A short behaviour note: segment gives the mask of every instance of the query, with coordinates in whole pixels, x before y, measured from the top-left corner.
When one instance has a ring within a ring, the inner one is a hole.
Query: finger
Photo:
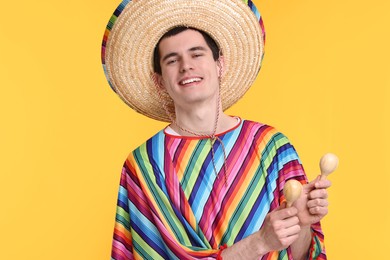
[[[308,195],[309,200],[316,199],[324,199],[328,198],[328,193],[326,189],[314,189],[316,190],[312,190]]]
[[[320,175],[317,176],[317,177],[310,182],[304,185],[304,189],[306,192],[307,193],[316,188],[315,184],[316,186],[316,184],[320,179]]]
[[[274,230],[282,230],[287,229],[294,226],[299,224],[299,218],[296,216],[285,219],[277,219],[273,221],[271,220],[271,224]]]
[[[318,176],[309,183],[313,183],[313,185],[319,181],[321,180],[321,175],[316,175]]]
[[[299,236],[300,235],[297,234],[290,236],[277,239],[279,240],[279,246],[274,249],[275,250],[279,251],[284,249],[290,246],[293,242],[297,240]]]
[[[319,177],[318,175],[315,179],[306,184],[305,185],[308,190],[314,189],[315,187],[315,183],[319,181]]]
[[[315,182],[314,187],[317,189],[326,189],[330,187],[331,187],[332,184],[330,180],[326,179],[322,180],[317,180],[319,181]]]
[[[295,241],[298,239],[299,235],[298,234],[294,234],[296,235],[289,236],[282,239],[280,241],[283,247],[283,249],[288,247],[289,246]]]
[[[298,233],[300,232],[300,225],[294,221],[294,224],[292,225],[288,225],[290,224],[285,221],[279,221],[281,222],[273,223],[273,229],[278,238],[282,238],[297,234]]]
[[[301,229],[300,225],[299,224],[295,224],[297,225],[294,225],[290,227],[285,229],[286,233],[286,235],[287,237],[297,235],[300,233]]]
[[[324,199],[312,199],[314,200],[310,200],[307,202],[307,206],[310,210],[310,208],[319,207],[327,207],[329,204],[328,200]]]
[[[297,215],[298,213],[298,211],[296,207],[292,206],[287,208],[281,209],[279,212],[279,216],[278,214],[279,219],[283,219],[283,220],[291,218]]]
[[[278,207],[272,210],[272,212],[280,211],[281,210],[287,208],[287,202],[285,201],[283,201]]]
[[[299,225],[292,225],[294,226],[277,231],[277,236],[281,239],[297,235],[300,233],[301,229]]]
[[[290,207],[288,208],[280,209],[269,213],[269,218],[271,223],[275,223],[283,227],[285,227],[287,226],[283,224],[285,220],[295,217],[298,213],[298,210],[294,207]]]
[[[282,221],[284,221],[284,225],[286,229],[296,226],[300,227],[299,226],[299,218],[296,216],[288,218],[284,220]]]
[[[325,216],[328,212],[328,208],[326,207],[322,207],[316,206],[318,207],[309,208],[309,212],[314,215],[316,215]]]

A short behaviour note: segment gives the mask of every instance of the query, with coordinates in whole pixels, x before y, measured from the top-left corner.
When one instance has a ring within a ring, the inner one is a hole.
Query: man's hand
[[[263,255],[271,251],[280,251],[291,246],[294,259],[303,259],[307,254],[310,243],[310,225],[320,221],[328,212],[328,194],[326,189],[331,186],[330,180],[321,180],[318,176],[315,180],[303,186],[301,197],[290,208],[286,208],[286,202],[278,208],[267,214],[262,227],[259,231],[236,243],[222,252],[223,259],[258,259]]]
[[[291,245],[298,237],[301,230],[298,217],[297,216],[298,211],[295,207],[286,208],[286,202],[284,204],[267,214],[261,229],[257,232],[236,243],[222,252],[223,259],[235,260],[236,259],[240,260],[245,259],[258,259],[270,251],[279,251],[284,249]]]
[[[286,208],[286,202],[280,206],[280,207],[273,211],[268,214],[265,219],[262,227],[259,232],[260,232],[260,238],[263,250],[265,250],[265,253],[271,251],[279,251],[284,249],[291,245],[298,237],[301,230],[299,223],[299,218],[297,217],[298,211],[295,207]]]
[[[303,189],[301,197],[292,205],[298,209],[298,216],[300,223],[301,227],[305,227],[320,221],[328,212],[328,194],[326,189],[331,186],[331,182],[328,180],[320,180],[319,176],[314,180],[307,184],[303,185]]]

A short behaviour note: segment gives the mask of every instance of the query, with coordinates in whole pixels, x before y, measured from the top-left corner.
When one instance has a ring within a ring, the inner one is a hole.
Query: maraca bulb
[[[299,181],[295,180],[290,180],[285,183],[285,184],[283,192],[287,202],[287,206],[289,207],[300,197],[302,190],[302,185]]]
[[[320,162],[320,166],[321,174],[326,176],[333,172],[338,166],[339,160],[337,156],[331,153],[327,153],[321,158]]]

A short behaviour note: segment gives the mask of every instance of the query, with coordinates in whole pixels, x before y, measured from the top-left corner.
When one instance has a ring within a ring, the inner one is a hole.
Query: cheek
[[[174,81],[175,76],[174,75],[173,71],[168,69],[164,69],[166,70],[162,71],[162,77],[163,81],[167,84],[169,84]]]

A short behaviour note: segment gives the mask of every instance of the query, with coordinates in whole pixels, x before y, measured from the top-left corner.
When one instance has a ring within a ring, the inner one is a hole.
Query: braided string
[[[161,101],[162,101],[162,105],[166,113],[170,119],[172,123],[176,125],[179,129],[183,131],[198,137],[204,138],[208,138],[210,140],[211,148],[213,168],[215,174],[219,179],[219,175],[216,166],[215,157],[215,153],[214,144],[216,140],[220,142],[224,157],[223,168],[224,174],[224,178],[225,186],[227,186],[227,171],[226,160],[227,162],[226,150],[222,139],[217,136],[216,133],[219,120],[221,99],[220,94],[220,84],[219,86],[217,106],[217,113],[215,122],[212,134],[201,134],[187,129],[178,124],[176,120],[170,111],[169,111],[167,103],[164,98],[162,93],[162,89],[160,88],[157,80],[155,75],[153,73],[152,78],[158,90],[158,94]],[[221,83],[222,68],[220,65],[219,83],[220,81]]]

